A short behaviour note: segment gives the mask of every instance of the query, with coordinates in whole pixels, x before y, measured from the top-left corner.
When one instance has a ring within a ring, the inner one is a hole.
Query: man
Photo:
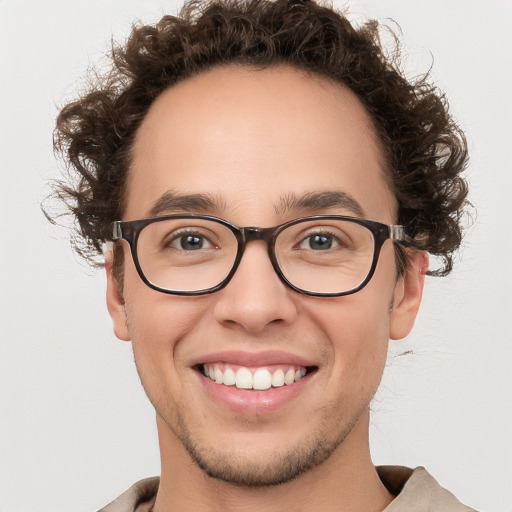
[[[106,241],[107,303],[118,339],[131,341],[142,384],[156,411],[162,466],[161,478],[139,482],[103,511],[358,510],[395,512],[417,510],[468,510],[421,468],[373,467],[368,446],[369,404],[379,384],[386,359],[388,339],[401,339],[411,331],[420,304],[429,253],[439,256],[445,265],[433,273],[448,274],[462,235],[459,220],[466,201],[466,185],[460,174],[466,163],[465,139],[449,116],[443,97],[425,82],[408,83],[378,47],[378,27],[371,22],[356,31],[342,15],[309,1],[189,3],[178,18],[166,17],[155,27],[136,27],[125,46],[114,51],[114,70],[85,96],[63,108],[57,123],[57,143],[80,178],[77,186],[62,185],[58,194],[67,200],[87,245],[78,249],[90,257],[100,253]]]

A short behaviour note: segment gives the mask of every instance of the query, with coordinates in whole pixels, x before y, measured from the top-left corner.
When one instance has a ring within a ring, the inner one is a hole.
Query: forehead
[[[248,224],[271,221],[270,216],[278,217],[282,205],[288,198],[321,192],[343,192],[358,202],[368,217],[389,221],[394,217],[395,202],[387,186],[381,154],[371,119],[358,98],[345,87],[288,67],[261,70],[245,67],[229,67],[215,69],[184,81],[162,93],[151,107],[136,136],[127,186],[125,218],[146,217],[163,194],[182,195],[205,194],[216,199],[215,203],[227,211],[213,211],[209,213],[230,215],[233,222],[243,221],[236,216],[253,218]]]

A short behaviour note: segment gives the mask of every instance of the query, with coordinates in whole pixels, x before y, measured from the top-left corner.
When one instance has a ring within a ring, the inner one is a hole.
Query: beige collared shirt
[[[439,485],[435,479],[421,466],[413,470],[405,467],[397,466],[378,466],[377,470],[380,478],[391,494],[397,496],[383,512],[476,512],[475,510],[462,504],[448,491]],[[159,477],[154,477],[139,481],[110,504],[103,508],[98,512],[149,512],[154,502],[159,484]]]

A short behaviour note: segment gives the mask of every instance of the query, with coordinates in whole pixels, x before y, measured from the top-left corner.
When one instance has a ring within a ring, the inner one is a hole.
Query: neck
[[[262,511],[275,512],[284,510],[326,512],[338,511],[347,512],[364,510],[368,512],[382,511],[391,501],[393,497],[382,484],[371,461],[368,440],[368,429],[369,415],[365,413],[342,443],[324,462],[288,483],[269,487],[250,488],[238,486],[209,477],[198,467],[194,464],[187,452],[160,418],[158,424],[162,466],[161,481],[153,512],[212,512],[220,510],[224,512],[239,512]]]

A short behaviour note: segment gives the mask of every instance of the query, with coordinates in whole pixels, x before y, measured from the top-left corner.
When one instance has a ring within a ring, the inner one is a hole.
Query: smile
[[[293,366],[277,365],[261,367],[247,367],[222,363],[202,364],[202,374],[219,385],[229,386],[233,386],[238,389],[263,391],[272,388],[277,388],[285,386],[289,386],[301,380],[308,372],[307,368],[303,366]]]
[[[260,415],[274,412],[291,405],[299,396],[303,396],[316,380],[319,367],[314,360],[286,352],[273,350],[256,353],[234,350],[226,350],[201,356],[191,362],[191,366],[208,396],[216,406],[226,407],[231,410],[246,417],[263,417]]]

